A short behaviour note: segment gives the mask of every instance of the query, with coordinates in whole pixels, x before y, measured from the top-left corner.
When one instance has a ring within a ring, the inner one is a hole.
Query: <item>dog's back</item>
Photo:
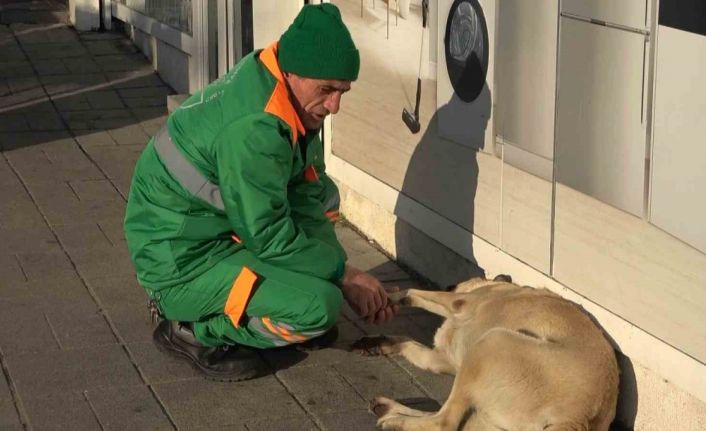
[[[456,363],[458,384],[475,386],[468,392],[477,417],[469,422],[464,430],[481,429],[477,422],[483,420],[503,429],[543,429],[549,426],[565,429],[607,430],[615,414],[618,386],[618,368],[613,350],[601,331],[578,306],[546,290],[521,287],[511,283],[474,280],[460,285],[456,289],[458,310],[440,329],[435,342],[448,345],[436,347],[449,353],[451,361]]]

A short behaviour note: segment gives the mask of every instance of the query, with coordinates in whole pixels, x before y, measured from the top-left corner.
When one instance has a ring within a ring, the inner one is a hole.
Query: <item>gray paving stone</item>
[[[157,74],[149,70],[141,70],[137,71],[123,70],[125,71],[109,72],[105,72],[113,88],[134,88],[156,86],[162,87],[164,83]]]
[[[118,217],[114,219],[108,219],[97,222],[101,230],[106,236],[112,245],[117,246],[126,246],[126,242],[123,224],[124,220],[124,214],[118,214]]]
[[[152,71],[152,64],[141,54],[124,54],[120,55],[107,55],[95,57],[95,60],[101,69],[106,72],[129,71]]]
[[[0,97],[3,97],[8,95],[12,93],[6,81],[7,80],[3,78],[1,79],[0,80]]]
[[[68,180],[83,180],[104,179],[104,176],[97,167],[76,148],[74,151],[64,153],[50,149],[43,150],[36,146],[32,148],[28,148],[21,152],[17,151],[8,154],[11,163],[18,172],[23,181],[32,185],[39,183],[64,183]]]
[[[100,90],[98,91],[91,91],[83,94],[83,96],[88,102],[92,109],[120,109],[125,107],[125,105],[118,94],[115,90]]]
[[[355,362],[334,364],[333,366],[344,379],[353,386],[358,393],[365,399],[369,401],[378,396],[383,395],[387,397],[396,399],[403,398],[417,398],[426,396],[414,383],[410,374],[385,357],[378,357],[371,361],[361,362]]]
[[[85,224],[61,225],[53,226],[54,231],[59,238],[62,246],[68,250],[79,248],[90,248],[98,246],[112,246],[112,245],[96,223],[87,223]]]
[[[106,180],[84,180],[80,181],[70,181],[69,184],[78,197],[80,201],[93,201],[116,200],[122,200],[122,197],[118,193],[110,181]]]
[[[12,228],[0,227],[0,244],[2,244],[2,249],[0,253],[11,254],[36,251],[38,249],[46,251],[60,251],[59,245],[51,231],[45,226],[38,225],[33,227],[16,227]]]
[[[11,192],[11,194],[16,195],[18,191],[12,187],[19,186],[17,187],[21,188],[21,183],[4,157],[0,157],[0,187],[7,188],[7,191]],[[0,190],[0,198],[3,198],[2,192],[4,191]]]
[[[101,430],[100,425],[84,395],[81,391],[75,390],[61,393],[52,392],[45,394],[39,391],[28,396],[23,396],[23,404],[27,412],[32,429],[41,430]]]
[[[64,112],[83,111],[88,111],[94,109],[83,94],[65,94],[61,93],[56,95],[52,95],[51,98],[57,109],[62,113],[62,118]],[[75,123],[68,122],[66,123],[70,126]]]
[[[51,310],[53,304],[58,304],[63,301],[67,301],[72,305],[76,307],[82,306],[86,310],[91,311],[95,309],[95,305],[83,283],[76,273],[69,273],[59,276],[54,276],[49,279],[41,279],[28,281],[23,278],[19,280],[11,280],[4,277],[0,277],[0,298],[32,297],[44,304],[47,304],[47,308]]]
[[[116,145],[114,140],[107,131],[90,131],[76,136],[77,141],[84,149],[96,146],[112,146]]]
[[[90,41],[97,40],[125,39],[125,35],[114,31],[98,32],[85,31],[83,32],[78,32],[78,37],[82,40]]]
[[[136,145],[122,145],[111,147],[107,146],[101,147],[95,147],[87,149],[88,153],[107,175],[111,179],[126,179],[131,178],[134,172],[135,165],[143,150],[144,146],[147,142],[147,138],[142,144]]]
[[[105,388],[88,390],[85,394],[97,416],[103,430],[172,430],[173,427],[157,402],[146,386],[141,385],[121,388]]]
[[[107,276],[131,275],[135,273],[127,248],[119,246],[114,247],[86,248],[69,250],[72,259],[75,264],[78,271],[82,276],[88,279]]]
[[[21,155],[26,155],[34,157],[43,150],[56,146],[63,148],[70,146],[73,140],[67,131],[36,131],[34,132],[14,132],[0,134],[0,141],[2,148],[11,159],[13,158],[17,159]]]
[[[3,374],[0,372],[0,429],[4,430],[13,429],[22,429],[21,423],[11,392]]]
[[[7,356],[8,368],[19,393],[23,398],[44,393],[63,393],[76,390],[87,390],[104,387],[118,387],[133,386],[141,384],[138,374],[121,347],[116,344],[81,349],[36,353],[29,353]]]
[[[123,172],[121,176],[112,176],[111,180],[122,196],[127,200],[132,180],[131,174],[127,175]]]
[[[24,114],[3,114],[0,118],[0,131],[4,132],[7,131],[13,132],[14,131],[29,131],[29,125]]]
[[[25,76],[19,76],[6,78],[6,82],[12,93],[16,93],[36,88],[40,88],[41,86],[38,78],[32,74]]]
[[[97,73],[101,71],[97,64],[92,57],[74,57],[72,58],[66,58],[62,59],[62,61],[69,73],[74,74]]]
[[[95,41],[85,40],[84,44],[92,55],[109,55],[132,54],[138,53],[136,48],[129,39],[109,39],[107,40],[99,40]]]
[[[126,105],[131,108],[152,107],[166,107],[167,103],[166,97],[156,97],[151,97],[132,98],[124,99]]]
[[[84,134],[83,130],[95,130],[104,131],[113,128],[136,123],[136,121],[131,111],[124,109],[115,109],[105,110],[101,109],[83,110],[60,110],[62,116],[68,124],[70,129],[80,131],[76,133]]]
[[[110,130],[108,132],[118,145],[143,145],[147,143],[150,138],[146,133],[139,123],[137,123]]]
[[[42,228],[46,226],[45,222],[32,200],[19,183],[16,185],[0,185],[0,198],[3,202],[0,206],[0,226],[7,229],[20,228],[31,228],[35,227]]]
[[[56,43],[69,43],[78,41],[77,35],[68,27],[62,24],[53,24],[49,25],[43,24],[26,24],[18,26],[14,26],[13,29],[16,37],[21,44]]]
[[[41,113],[37,113],[30,115],[26,115],[26,120],[31,130],[36,131],[66,130],[66,128],[59,114],[55,112],[43,112]]]
[[[0,318],[2,325],[0,329],[0,345],[9,356],[24,352],[41,352],[62,349],[71,349],[117,343],[115,337],[85,288],[83,294],[77,294],[66,292],[53,292],[49,296],[29,295],[0,298],[0,309],[4,313]],[[55,284],[52,279],[43,281],[53,288],[61,288],[61,284]]]
[[[87,282],[99,298],[103,306],[109,309],[120,307],[131,307],[147,315],[147,311],[146,306],[148,298],[146,292],[139,284],[135,276],[130,275],[128,276],[118,276],[93,278],[87,279]],[[110,314],[114,317],[114,312]]]
[[[376,430],[376,417],[365,409],[355,409],[351,410],[317,415],[317,420],[321,425],[323,430],[330,431],[353,431]]]
[[[320,429],[311,420],[302,413],[302,417],[288,418],[263,419],[247,421],[245,423],[245,428],[249,431],[317,431]]]
[[[9,291],[15,289],[11,287],[19,283],[24,283],[26,279],[17,260],[16,255],[0,254],[0,294],[6,290]]]
[[[34,88],[0,97],[0,108],[5,109],[11,109],[16,112],[21,112],[18,108],[25,107],[34,108],[37,104],[48,100],[47,96],[43,88]]]
[[[357,361],[362,362],[366,362],[372,359],[347,351],[347,349],[333,347],[329,348],[306,352],[302,352],[286,349],[282,350],[274,349],[262,352],[263,357],[272,368],[281,372],[296,368],[305,368],[312,367],[327,366],[338,363],[347,363]]]
[[[427,393],[440,404],[443,404],[448,397],[453,384],[454,376],[451,376],[443,374],[435,374],[428,371],[422,370],[416,367],[403,358],[395,355],[392,359],[409,372],[413,376],[415,380],[424,390]]]
[[[301,408],[273,376],[267,376],[258,379],[237,383],[222,383],[203,380],[189,380],[158,384],[154,388],[178,427],[186,429],[215,427],[231,425],[241,425],[244,421],[262,418],[280,418],[301,417]]]
[[[28,280],[32,280],[59,276],[67,274],[73,274],[74,270],[72,264],[63,252],[55,250],[56,251],[41,251],[17,253],[17,257],[22,269]]]
[[[107,81],[105,77],[102,73],[88,73],[84,74],[80,74],[52,75],[40,76],[40,79],[46,91],[50,95],[54,95],[67,92],[80,90],[93,89],[102,84],[105,84]]]
[[[137,88],[124,88],[118,90],[121,97],[125,99],[139,98],[154,97],[163,99],[166,105],[167,96],[174,93],[169,87],[163,85],[161,86],[156,86]]]
[[[42,311],[40,306],[25,298],[19,299],[14,298],[10,299],[0,299],[0,324],[0,347],[6,355],[18,355],[24,352],[39,352],[58,351],[60,347]]]
[[[147,303],[146,294],[143,294],[136,297],[145,299],[140,305],[132,305],[113,306],[108,309],[107,312],[116,328],[119,335],[126,343],[133,343],[152,342],[152,334],[156,326],[151,321],[149,313],[146,305]]]
[[[337,412],[366,407],[366,402],[333,368],[320,366],[307,366],[290,368],[277,373],[278,377],[288,389],[310,413],[316,416],[328,413]]]
[[[35,69],[37,74],[42,75],[56,75],[67,74],[71,72],[69,70],[61,59],[42,59],[40,60],[34,60],[32,63]]]
[[[62,349],[76,349],[96,346],[109,345],[114,345],[117,341],[106,321],[101,313],[97,311],[86,313],[77,310],[70,314],[71,307],[67,307],[67,312],[63,313],[48,311],[45,312],[46,318],[59,341]]]
[[[83,224],[93,221],[98,222],[108,219],[113,219],[118,214],[124,214],[125,208],[125,201],[111,200],[113,201],[98,201],[68,202],[65,204],[59,204],[48,207],[40,205],[44,214],[49,222],[51,226],[58,225]],[[117,257],[123,257],[120,252]],[[112,256],[102,256],[108,258]]]
[[[86,48],[77,42],[60,42],[58,43],[48,43],[28,45],[24,45],[24,50],[27,56],[32,60],[57,58],[78,57],[85,57],[88,53]]]
[[[32,64],[24,58],[17,60],[13,61],[9,61],[6,57],[4,61],[0,61],[0,77],[19,76],[24,76],[33,74],[34,72],[32,69]]]
[[[192,368],[190,364],[183,360],[177,359],[158,350],[151,340],[151,331],[148,339],[140,342],[128,343],[128,347],[134,356],[137,364],[142,373],[146,376],[147,381],[152,384],[159,384],[183,380],[198,381],[203,380],[203,376]]]

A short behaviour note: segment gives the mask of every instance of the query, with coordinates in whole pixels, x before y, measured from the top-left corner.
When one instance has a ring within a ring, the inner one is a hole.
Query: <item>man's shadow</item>
[[[434,239],[430,232],[424,232],[424,227],[436,222],[425,213],[431,213],[467,231],[468,249],[472,249],[472,236],[475,219],[475,201],[479,175],[478,152],[484,149],[484,142],[492,105],[491,92],[486,82],[475,100],[469,105],[454,94],[449,101],[438,109],[427,124],[422,124],[423,133],[412,154],[395,208],[396,221],[395,232],[397,260],[407,266],[425,268],[428,272],[427,276],[441,286],[454,285],[475,276],[484,276],[484,270],[478,266],[472,254],[469,259],[461,257]],[[424,214],[419,211],[419,205],[425,208]]]

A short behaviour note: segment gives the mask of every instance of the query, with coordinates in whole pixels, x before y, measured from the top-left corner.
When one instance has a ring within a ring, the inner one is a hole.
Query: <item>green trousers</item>
[[[328,281],[278,268],[262,262],[247,250],[242,250],[218,263],[203,275],[183,285],[148,293],[155,301],[166,319],[194,322],[194,332],[198,341],[208,346],[217,346],[227,344],[240,344],[258,348],[271,348],[304,341],[323,334],[336,323],[343,298],[340,289]]]

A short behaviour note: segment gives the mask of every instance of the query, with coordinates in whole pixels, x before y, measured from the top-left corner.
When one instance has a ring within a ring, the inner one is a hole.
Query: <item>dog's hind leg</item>
[[[414,289],[410,289],[389,294],[389,297],[397,304],[405,306],[409,306],[421,308],[443,317],[448,318],[463,311],[466,307],[467,302],[465,298],[466,294],[452,292],[430,291]]]
[[[358,351],[363,355],[370,356],[396,354],[400,354],[411,363],[419,368],[437,373],[455,374],[455,369],[444,354],[434,349],[428,347],[407,337],[401,336],[376,336],[372,337],[364,337],[354,343],[351,350]]]
[[[377,425],[384,430],[407,431],[457,431],[470,417],[472,410],[467,392],[456,377],[449,397],[439,411],[432,414],[419,415],[405,414],[404,407],[394,401],[381,397],[376,398],[371,404],[371,409],[378,417]]]

